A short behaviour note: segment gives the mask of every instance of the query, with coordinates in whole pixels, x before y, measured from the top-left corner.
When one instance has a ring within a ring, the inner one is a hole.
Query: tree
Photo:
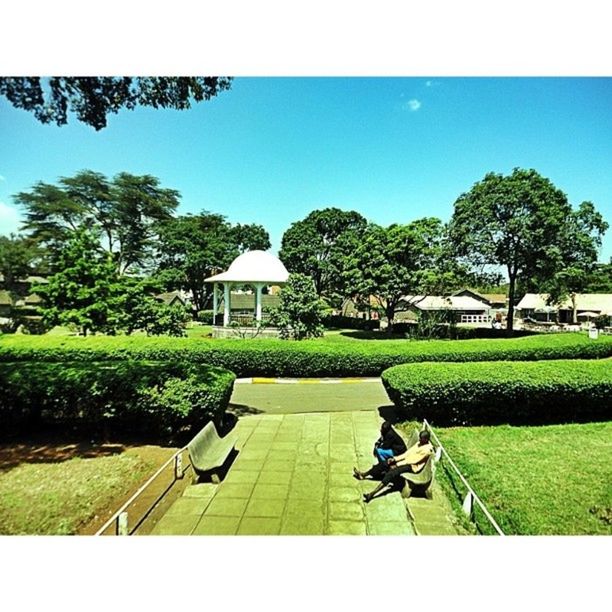
[[[509,306],[506,326],[510,332],[513,328],[514,303],[517,279],[521,276],[533,278],[551,274],[551,270],[542,267],[559,242],[563,227],[571,215],[571,208],[564,193],[535,171],[516,168],[509,177],[490,172],[468,192],[459,196],[454,205],[454,211],[450,226],[450,233],[456,254],[472,265],[500,265],[505,267],[509,283]],[[559,261],[555,254],[553,260]]]
[[[3,278],[3,285],[6,290],[13,295],[18,293],[18,281],[30,275],[34,272],[34,268],[40,254],[36,246],[32,241],[14,234],[7,236],[0,236],[0,273]]]
[[[597,263],[589,276],[587,284],[584,289],[584,292],[589,293],[612,293],[612,259],[607,263]]]
[[[366,219],[358,213],[353,211],[346,212],[336,208],[312,211],[304,220],[293,223],[283,236],[279,255],[289,272],[299,273],[312,277],[317,294],[333,303],[340,303],[345,296],[346,289],[343,285],[344,272],[347,262],[347,258],[359,242],[360,237],[367,225]]]
[[[57,264],[58,272],[49,277],[48,284],[33,288],[45,300],[41,310],[46,325],[68,325],[73,324],[79,327],[82,334],[99,331],[107,333],[115,333],[119,325],[123,287],[111,256],[101,249],[97,237],[88,231],[77,231],[59,253]]]
[[[158,178],[148,175],[138,176],[123,172],[110,181],[102,174],[89,170],[84,170],[71,177],[61,177],[57,186],[39,182],[29,191],[16,194],[13,199],[27,211],[24,229],[32,239],[48,248],[52,259],[76,230],[89,229],[100,234],[104,248],[112,254],[121,273],[147,268],[153,245],[156,241],[158,223],[170,218],[178,206],[180,195],[178,191],[160,187]]]
[[[323,336],[322,313],[322,304],[315,290],[313,280],[308,276],[298,273],[289,274],[287,282],[282,288],[280,294],[279,307],[270,315],[271,323],[279,328],[280,334],[283,339],[292,339],[299,340]]]
[[[539,275],[544,278],[541,287],[549,292],[549,303],[559,304],[569,296],[572,304],[573,324],[577,323],[577,313],[576,294],[584,291],[589,284],[590,278],[596,269],[598,251],[601,246],[603,236],[608,227],[601,214],[596,211],[594,205],[590,202],[583,202],[577,211],[572,211],[561,229],[558,244],[549,251],[549,256],[542,266]]]
[[[388,322],[388,332],[392,333],[393,324],[396,312],[408,305],[404,299],[407,295],[417,296],[432,293],[444,293],[449,287],[457,285],[460,277],[452,259],[448,255],[447,239],[444,224],[437,218],[424,218],[405,225],[394,224],[386,228],[375,224],[370,224],[361,239],[360,243],[351,256],[345,276],[347,284],[351,289],[353,296],[373,296],[384,311]]]
[[[67,124],[67,111],[75,113],[78,120],[98,130],[106,127],[108,113],[117,113],[122,108],[132,110],[138,106],[147,106],[178,109],[190,109],[192,100],[199,102],[210,99],[231,86],[231,78],[222,77],[54,77],[47,79],[36,77],[0,77],[0,95],[4,95],[14,107],[31,112],[42,124],[55,123],[59,126]]]
[[[240,253],[256,250],[267,251],[271,246],[271,244],[268,233],[263,226],[256,224],[238,224],[232,227],[233,240],[236,244]]]

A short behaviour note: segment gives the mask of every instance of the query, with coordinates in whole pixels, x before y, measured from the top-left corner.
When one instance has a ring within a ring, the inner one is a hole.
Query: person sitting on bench
[[[375,443],[373,451],[373,455],[377,458],[379,464],[386,464],[387,460],[403,453],[407,450],[405,443],[401,436],[394,430],[390,422],[384,421],[381,426],[380,431],[381,435]],[[354,476],[360,480],[369,475],[370,470],[363,473],[354,468]]]
[[[378,477],[382,476],[382,480],[372,492],[364,494],[363,499],[365,503],[370,502],[375,495],[388,485],[396,480],[399,475],[405,472],[417,473],[421,471],[430,456],[435,452],[430,442],[430,435],[428,430],[422,430],[419,434],[419,441],[402,454],[388,459],[386,463],[379,463],[363,474],[354,469],[355,475],[359,480],[367,475]]]

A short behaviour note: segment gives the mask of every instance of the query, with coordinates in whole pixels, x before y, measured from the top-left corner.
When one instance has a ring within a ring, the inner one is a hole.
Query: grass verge
[[[12,459],[2,463],[9,466],[0,472],[0,535],[68,535],[78,533],[79,529],[104,510],[115,507],[117,500],[126,496],[159,467],[149,458],[141,457],[137,447],[121,452],[111,452],[105,455],[96,454],[101,451],[92,449],[91,456],[69,456],[75,453],[54,449],[52,454],[46,446],[43,458],[35,455],[38,450],[31,446],[28,451],[8,445],[0,449],[5,458],[10,454]],[[29,456],[21,461],[17,458],[20,452]]]
[[[509,426],[479,427],[435,428],[436,433],[452,458],[505,533],[521,535],[612,535],[612,422],[597,423],[514,427]],[[444,469],[438,469],[437,478],[451,498],[456,484]],[[491,533],[482,520],[477,516],[477,521],[483,533]],[[465,493],[461,484],[461,494]]]

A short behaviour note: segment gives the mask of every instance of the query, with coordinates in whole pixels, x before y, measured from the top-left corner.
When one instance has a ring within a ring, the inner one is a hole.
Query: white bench
[[[219,473],[225,462],[235,446],[237,439],[236,434],[229,434],[222,438],[219,436],[214,424],[211,420],[193,439],[188,445],[188,449],[190,460],[194,470],[194,477],[204,474],[210,474],[213,483],[220,483]]]

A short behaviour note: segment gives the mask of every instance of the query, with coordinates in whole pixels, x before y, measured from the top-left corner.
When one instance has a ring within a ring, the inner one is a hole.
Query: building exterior
[[[436,296],[426,296],[405,296],[403,299],[406,305],[406,309],[415,313],[452,312],[455,316],[456,323],[482,324],[491,322],[491,308],[489,304],[482,300],[466,295]]]
[[[570,296],[558,305],[546,303],[550,294],[544,294],[526,293],[516,307],[520,317],[524,319],[530,319],[540,322],[555,322],[563,324],[573,324],[573,302]],[[576,293],[575,298],[576,314],[577,322],[585,322],[603,315],[612,316],[612,294],[586,294]]]

